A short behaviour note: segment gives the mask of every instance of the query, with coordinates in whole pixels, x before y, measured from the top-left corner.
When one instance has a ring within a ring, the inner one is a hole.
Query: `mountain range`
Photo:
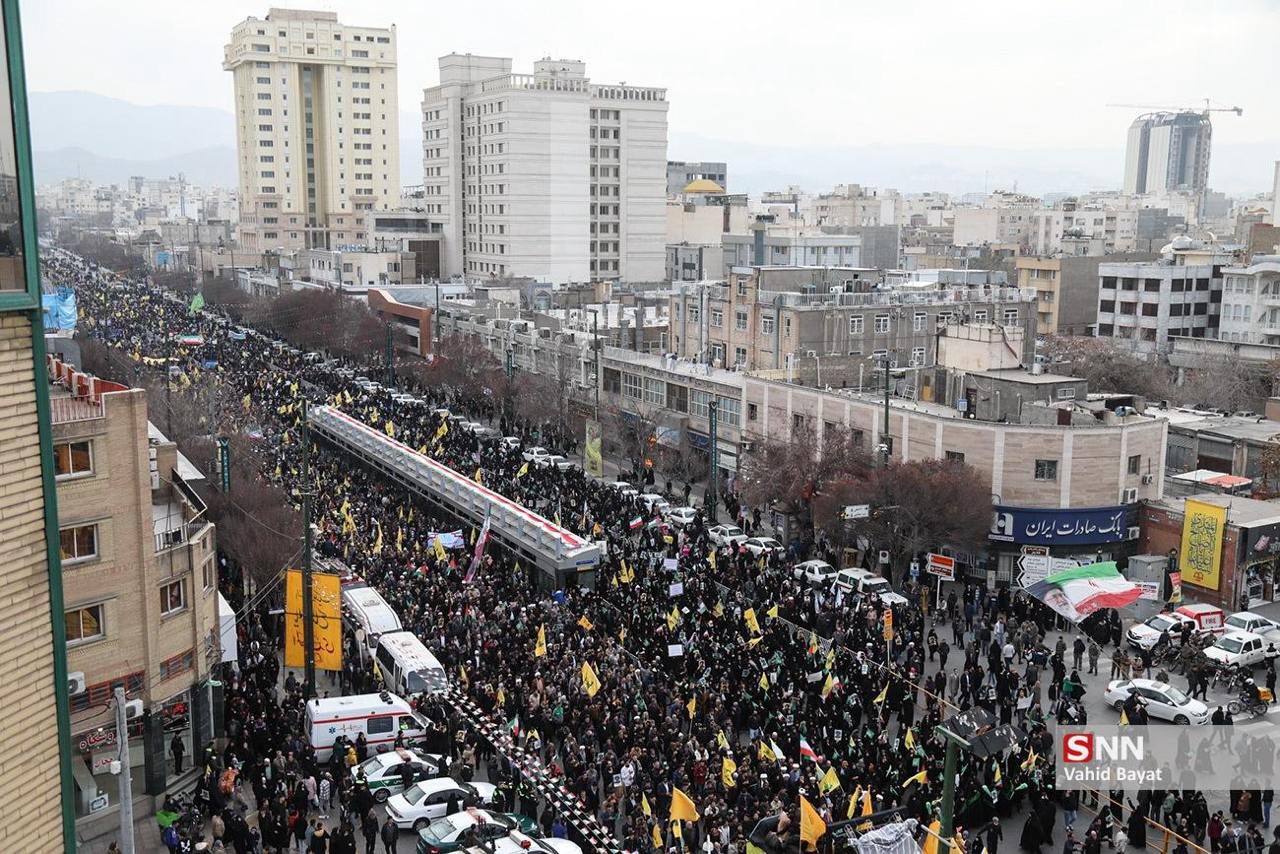
[[[887,145],[796,142],[788,145],[766,145],[674,131],[669,134],[668,154],[671,159],[726,161],[730,191],[754,193],[796,185],[812,191],[827,189],[840,182],[911,191],[938,190],[955,193],[1016,188],[1027,193],[1078,192],[1119,188],[1122,175],[1123,139],[1110,148],[1014,150],[991,146],[956,146],[945,143]],[[189,181],[233,186],[237,183],[234,116],[222,109],[174,105],[140,105],[86,91],[31,92],[29,104],[37,184],[81,176],[105,183],[123,183],[130,175],[167,176],[183,172]],[[1215,145],[1210,184],[1228,194],[1249,195],[1271,189],[1275,161],[1280,158],[1280,141]],[[401,181],[405,186],[422,183],[420,118],[415,111],[400,112]]]

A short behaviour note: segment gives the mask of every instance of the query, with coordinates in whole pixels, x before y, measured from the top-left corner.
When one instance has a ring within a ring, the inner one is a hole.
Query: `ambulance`
[[[429,726],[424,718],[412,709],[407,701],[387,691],[376,694],[369,694],[313,699],[306,704],[305,733],[320,763],[328,762],[335,742],[341,736],[354,744],[362,733],[372,752],[382,752],[392,749],[398,735],[403,733],[403,743],[410,747],[423,741],[428,735]]]

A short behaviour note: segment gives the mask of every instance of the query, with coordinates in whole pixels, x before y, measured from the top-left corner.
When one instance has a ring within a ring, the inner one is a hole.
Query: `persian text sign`
[[[324,670],[342,670],[341,600],[339,575],[330,573],[312,573],[312,605],[313,637],[316,668]],[[305,667],[305,628],[303,614],[302,570],[288,569],[286,575],[285,629],[285,667]]]
[[[1191,499],[1185,499],[1184,516],[1179,562],[1182,581],[1210,590],[1218,590],[1220,585],[1220,570],[1222,546],[1226,520],[1226,508],[1221,506]]]

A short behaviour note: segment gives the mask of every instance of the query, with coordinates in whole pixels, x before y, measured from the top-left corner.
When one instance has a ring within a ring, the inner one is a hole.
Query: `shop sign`
[[[997,505],[994,510],[989,539],[996,541],[1045,546],[1113,543],[1127,540],[1135,510],[1132,506],[1124,505],[1095,508],[1069,509],[1036,509]]]
[[[1245,529],[1246,554],[1245,563],[1256,562],[1280,555],[1280,522],[1249,527],[1239,525]]]
[[[77,740],[77,750],[82,753],[88,753],[101,748],[115,746],[117,742],[115,727],[92,730],[79,736]]]
[[[109,804],[109,796],[106,794],[102,794],[90,800],[89,807],[89,812],[92,813],[100,811],[107,808]]]
[[[115,751],[97,753],[92,755],[90,765],[91,773],[96,775],[107,772],[110,768],[111,763],[115,761],[119,758]]]

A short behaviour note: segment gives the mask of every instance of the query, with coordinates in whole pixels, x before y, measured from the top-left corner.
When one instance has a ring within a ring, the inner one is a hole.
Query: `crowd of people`
[[[1082,655],[1096,673],[1098,645],[1046,644],[1054,615],[1021,593],[957,584],[938,602],[909,580],[893,613],[892,640],[884,630],[886,605],[876,596],[820,590],[792,574],[793,556],[716,546],[701,515],[680,528],[650,517],[641,502],[574,468],[531,466],[516,449],[483,440],[433,411],[484,412],[506,435],[527,436],[537,425],[521,424],[450,388],[427,384],[407,389],[422,402],[397,401],[397,389],[362,390],[334,371],[257,334],[232,336],[232,323],[212,310],[196,310],[144,281],[124,281],[64,256],[52,256],[47,275],[76,288],[88,332],[145,366],[149,358],[187,383],[219,383],[223,399],[243,401],[209,429],[260,433],[261,474],[288,490],[310,488],[316,497],[317,548],[378,589],[410,629],[445,663],[455,684],[498,721],[520,721],[521,741],[536,750],[627,851],[698,850],[739,853],[754,830],[766,850],[799,851],[800,798],[809,800],[828,824],[868,814],[893,813],[928,825],[940,816],[945,746],[937,725],[954,711],[982,707],[996,724],[1014,725],[1010,748],[990,759],[961,756],[955,808],[956,841],[965,851],[1008,850],[1001,823],[1024,814],[1021,849],[1098,852],[1103,845],[1144,846],[1150,818],[1199,843],[1215,832],[1215,818],[1197,791],[1087,794],[1055,792],[1048,719],[1084,724]],[[241,615],[241,660],[227,685],[224,746],[199,758],[206,795],[221,816],[220,844],[249,852],[257,835],[265,849],[351,852],[395,837],[343,763],[319,764],[302,734],[302,686],[280,679],[279,634],[261,602]],[[469,545],[440,553],[431,536],[459,524],[338,449],[318,443],[307,483],[301,483],[302,399],[347,413],[603,546],[593,585],[550,591],[537,570],[494,542],[472,576]],[[481,741],[453,742],[458,712],[439,700],[422,698],[422,709],[439,727],[438,750],[456,761],[455,774],[483,772],[519,792],[512,765]],[[696,803],[701,821],[674,826],[665,820],[676,788]],[[348,660],[348,673],[329,690],[370,684],[375,677]],[[257,829],[233,817],[252,794]],[[1243,839],[1262,818],[1252,810],[1239,820]],[[1259,811],[1271,792],[1250,793]],[[544,830],[563,819],[546,812]]]

